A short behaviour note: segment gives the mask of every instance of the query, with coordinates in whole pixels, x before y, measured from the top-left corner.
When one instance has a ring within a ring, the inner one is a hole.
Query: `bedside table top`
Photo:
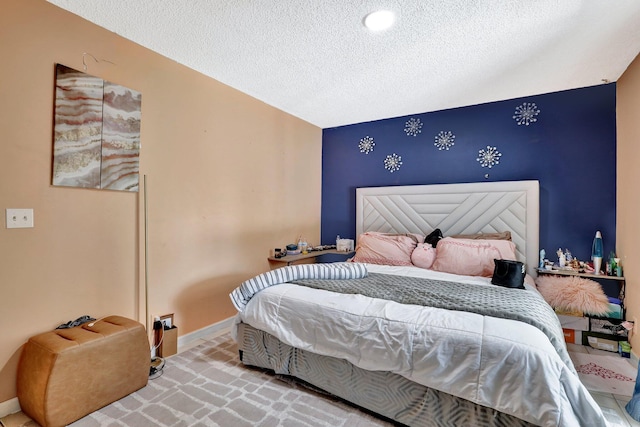
[[[577,276],[587,278],[593,278],[611,280],[615,280],[624,281],[625,279],[624,277],[614,276],[610,276],[603,274],[598,275],[590,273],[582,273],[575,270],[550,270],[537,268],[536,270],[538,274],[544,275],[545,274],[552,275],[573,276]]]
[[[313,258],[319,256],[328,254],[349,256],[355,253],[355,251],[339,251],[335,249],[325,249],[327,250],[310,251],[306,254],[289,255],[282,257],[278,258],[272,257],[268,257],[268,261],[288,263],[288,265],[296,261]]]

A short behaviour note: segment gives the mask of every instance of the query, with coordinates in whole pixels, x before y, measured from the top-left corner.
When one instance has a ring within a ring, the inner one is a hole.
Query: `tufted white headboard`
[[[412,232],[427,235],[436,228],[440,228],[444,235],[486,233],[511,231],[512,240],[516,245],[519,259],[526,263],[528,273],[535,276],[534,271],[537,265],[539,254],[539,181],[505,181],[472,183],[356,188],[356,236],[367,231],[398,233]]]

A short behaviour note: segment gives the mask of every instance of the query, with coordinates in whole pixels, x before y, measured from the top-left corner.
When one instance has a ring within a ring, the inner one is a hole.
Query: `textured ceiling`
[[[325,128],[601,84],[605,81],[616,81],[640,51],[640,0],[253,0],[48,0],[52,3],[137,43],[315,125]],[[393,10],[397,14],[395,26],[383,32],[371,33],[361,24],[365,14],[382,8]]]

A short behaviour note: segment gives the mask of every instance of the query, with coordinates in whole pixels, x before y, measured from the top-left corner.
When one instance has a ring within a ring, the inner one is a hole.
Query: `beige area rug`
[[[351,427],[388,426],[392,424],[331,396],[316,391],[291,380],[268,373],[262,370],[246,367],[239,360],[236,343],[226,334],[220,337],[179,354],[168,358],[162,376],[150,381],[146,387],[72,424],[72,427],[124,426],[131,427],[170,426],[272,427],[276,426],[291,427],[322,427],[347,426]]]
[[[570,353],[572,359],[581,380],[588,390],[598,392],[609,393],[631,397],[634,389],[637,371],[631,365],[628,360],[619,356],[607,356],[582,353]]]

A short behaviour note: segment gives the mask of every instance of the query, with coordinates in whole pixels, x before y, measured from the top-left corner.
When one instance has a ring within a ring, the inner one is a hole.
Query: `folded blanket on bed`
[[[359,294],[369,297],[395,301],[399,303],[428,306],[445,309],[470,312],[482,315],[521,321],[539,329],[547,336],[564,363],[572,372],[577,373],[567,351],[560,323],[552,308],[536,292],[493,286],[485,286],[413,277],[374,273],[370,273],[365,277],[347,281],[321,280],[305,280],[293,279],[293,283],[313,288],[348,294]]]
[[[232,302],[238,311],[242,312],[250,299],[258,292],[270,286],[302,279],[329,279],[338,280],[362,278],[367,276],[367,269],[365,265],[356,263],[333,263],[329,264],[303,264],[283,267],[278,269],[263,273],[255,277],[244,282],[230,294]]]

